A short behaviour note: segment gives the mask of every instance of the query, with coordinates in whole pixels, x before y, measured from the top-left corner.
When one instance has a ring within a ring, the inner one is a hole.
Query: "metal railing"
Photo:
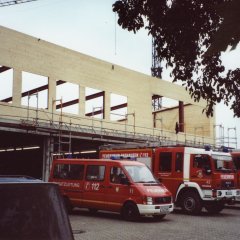
[[[127,121],[123,122],[106,121],[106,120],[89,117],[82,117],[71,114],[67,114],[55,112],[54,113],[44,109],[37,109],[28,107],[27,109],[23,107],[15,107],[27,112],[26,117],[24,117],[17,115],[8,115],[0,114],[0,124],[1,122],[1,117],[4,121],[11,120],[20,121],[22,126],[30,126],[35,127],[35,131],[42,132],[47,132],[56,137],[59,133],[59,126],[61,123],[61,137],[69,137],[69,133],[71,134],[71,138],[78,137],[78,133],[84,133],[88,134],[90,139],[93,136],[103,139],[106,137],[111,141],[111,137],[115,139],[119,142],[135,141],[136,142],[153,142],[170,144],[177,143],[175,144],[195,145],[214,144],[214,138],[211,138],[196,134],[196,130],[194,134],[184,133],[177,133],[162,128],[151,128],[143,126],[139,126],[135,124],[128,124]]]

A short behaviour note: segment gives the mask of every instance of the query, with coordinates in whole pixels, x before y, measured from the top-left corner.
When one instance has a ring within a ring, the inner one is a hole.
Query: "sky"
[[[39,0],[36,1],[4,7],[0,7],[0,25],[44,40],[112,63],[143,73],[150,75],[151,64],[152,59],[151,38],[144,29],[141,30],[135,34],[122,29],[116,23],[117,16],[112,11],[112,5],[115,1],[111,0]],[[216,108],[216,125],[222,124],[225,136],[234,137],[235,131],[232,129],[236,127],[238,139],[238,148],[240,148],[240,119],[234,118],[231,110],[220,103]],[[223,53],[223,62],[227,69],[232,69],[240,67],[240,46],[235,51]],[[163,73],[162,79],[171,81],[167,71]],[[216,126],[218,136],[220,129]]]

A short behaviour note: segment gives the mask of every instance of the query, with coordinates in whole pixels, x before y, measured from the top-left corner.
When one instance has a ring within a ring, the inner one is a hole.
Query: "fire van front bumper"
[[[172,212],[174,207],[173,208],[173,204],[169,204],[153,205],[141,204],[137,204],[137,205],[140,215],[159,215],[168,214]]]

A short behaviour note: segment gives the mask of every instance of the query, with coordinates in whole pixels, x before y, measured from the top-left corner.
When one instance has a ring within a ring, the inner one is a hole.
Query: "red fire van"
[[[124,219],[132,221],[137,220],[139,216],[150,215],[157,219],[161,219],[168,214],[173,211],[172,195],[165,186],[155,179],[148,167],[144,164],[136,161],[109,160],[69,159],[59,159],[53,161],[49,182],[54,182],[58,184],[69,211],[74,207],[87,208],[92,212],[99,210],[103,210],[117,212],[121,213]]]

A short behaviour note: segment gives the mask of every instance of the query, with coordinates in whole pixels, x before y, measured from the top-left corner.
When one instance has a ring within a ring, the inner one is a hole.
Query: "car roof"
[[[16,183],[20,182],[24,183],[29,182],[29,183],[42,182],[41,180],[33,178],[33,177],[22,175],[0,175],[0,183]]]

